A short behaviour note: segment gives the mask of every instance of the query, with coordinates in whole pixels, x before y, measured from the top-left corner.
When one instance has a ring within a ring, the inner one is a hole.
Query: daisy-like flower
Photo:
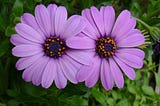
[[[47,8],[43,5],[37,5],[35,9],[35,17],[32,15],[28,13],[24,13],[24,14],[21,18],[21,23],[18,23],[15,27],[15,29],[18,34],[16,34],[12,35],[10,41],[16,46],[12,49],[12,53],[14,56],[21,57],[17,62],[15,67],[19,70],[21,70],[25,69],[22,76],[24,80],[28,82],[32,81],[33,84],[39,86],[37,85],[43,84],[41,85],[45,88],[51,87],[53,80],[58,88],[63,88],[65,87],[67,83],[67,79],[71,82],[76,84],[78,82],[76,78],[76,74],[79,69],[82,65],[89,65],[91,60],[87,57],[89,56],[87,52],[85,52],[74,49],[69,48],[66,44],[66,42],[69,42],[68,39],[78,34],[85,28],[86,24],[82,17],[80,16],[74,15],[67,20],[67,12],[65,7],[61,6],[57,7],[58,6],[54,4],[50,4]]]
[[[95,7],[91,7],[91,9],[86,9],[82,11],[82,16],[86,18],[88,21],[87,20],[88,25],[87,26],[82,33],[81,32],[82,37],[77,36],[70,39],[67,43],[68,46],[75,49],[89,50],[91,55],[93,56],[93,65],[89,66],[83,66],[77,75],[77,80],[78,78],[79,82],[85,81],[85,85],[89,87],[91,87],[95,85],[99,78],[100,77],[103,87],[107,90],[111,90],[113,87],[115,82],[118,88],[122,88],[124,85],[124,80],[122,72],[126,74],[126,76],[132,80],[136,77],[135,72],[133,68],[142,68],[143,64],[144,55],[145,55],[143,51],[137,48],[134,48],[144,43],[145,40],[144,37],[138,29],[135,29],[136,23],[136,22],[135,18],[132,18],[130,12],[127,10],[122,11],[118,17],[116,21],[115,20],[115,12],[112,6],[101,6],[100,11]],[[81,41],[83,42],[78,42]]]

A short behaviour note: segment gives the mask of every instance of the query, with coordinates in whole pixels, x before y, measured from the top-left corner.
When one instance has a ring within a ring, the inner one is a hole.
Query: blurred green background
[[[157,41],[160,36],[160,0],[0,0],[0,106],[63,106],[160,106],[160,94],[156,93],[155,87],[160,87],[160,77],[158,74],[159,59],[160,55],[160,50],[154,47],[160,47],[160,42]],[[20,20],[21,15],[25,12],[28,12],[34,14],[34,9],[36,5],[41,3],[47,6],[47,5],[51,3],[55,3],[58,5],[62,5],[66,7],[68,11],[69,16],[73,14],[81,14],[81,12],[84,8],[88,8],[93,5],[98,8],[104,5],[112,5],[116,10],[116,15],[118,15],[122,10],[126,9],[131,10],[132,16],[136,17],[138,21],[137,28],[139,28],[145,36],[146,40],[146,43],[139,47],[144,50],[146,54],[144,62],[144,66],[141,70],[136,70],[137,77],[134,81],[129,80],[125,75],[125,84],[123,89],[119,89],[114,87],[112,91],[105,91],[99,82],[92,88],[85,87],[84,83],[80,83],[76,85],[69,83],[65,89],[60,90],[56,88],[54,84],[48,89],[44,89],[40,86],[37,87],[32,85],[32,83],[27,83],[22,80],[22,71],[17,71],[15,68],[15,64],[18,58],[11,55],[11,50],[13,46],[9,41],[10,36],[15,33],[14,27]]]

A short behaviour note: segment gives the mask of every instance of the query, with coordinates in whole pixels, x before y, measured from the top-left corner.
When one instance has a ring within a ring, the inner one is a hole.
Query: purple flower
[[[53,80],[58,88],[63,88],[65,87],[67,83],[67,79],[73,83],[77,84],[76,74],[79,69],[82,65],[88,65],[90,64],[90,60],[89,55],[86,51],[81,51],[74,49],[69,48],[66,44],[66,42],[69,42],[68,39],[78,34],[85,28],[86,24],[82,17],[75,15],[74,15],[67,20],[67,12],[65,7],[61,6],[58,7],[54,4],[50,4],[47,8],[43,5],[40,5],[36,6],[35,11],[35,17],[32,15],[28,13],[24,13],[24,14],[21,18],[21,23],[17,24],[15,27],[15,29],[18,34],[16,34],[12,35],[10,41],[16,46],[12,49],[12,53],[14,56],[21,57],[17,62],[15,67],[19,70],[21,70],[25,69],[22,76],[24,80],[28,82],[32,81],[33,84],[37,86],[41,83],[44,88],[47,88],[51,86],[53,82]]]
[[[78,78],[79,82],[85,81],[85,85],[89,87],[91,87],[95,85],[99,78],[99,75],[103,86],[106,90],[110,90],[113,88],[114,82],[115,82],[118,88],[122,88],[124,85],[124,80],[122,72],[126,74],[126,76],[132,80],[136,77],[135,73],[133,68],[142,68],[143,64],[144,55],[145,55],[143,51],[139,49],[135,48],[135,47],[140,45],[144,43],[145,40],[144,37],[138,29],[135,29],[136,23],[136,19],[132,18],[130,12],[126,10],[122,11],[118,17],[116,21],[115,20],[115,13],[114,9],[110,6],[105,6],[107,7],[102,6],[104,7],[101,7],[99,12],[96,7],[91,7],[91,9],[86,9],[82,11],[82,16],[86,18],[88,20],[87,24],[88,23],[87,27],[83,30],[83,33],[81,33],[82,37],[77,36],[70,39],[67,43],[68,46],[75,49],[89,50],[91,55],[93,59],[93,65],[89,66],[83,66],[77,75],[77,80]]]

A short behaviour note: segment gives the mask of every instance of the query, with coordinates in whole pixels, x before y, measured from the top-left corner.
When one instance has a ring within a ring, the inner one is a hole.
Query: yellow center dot
[[[117,48],[116,43],[112,38],[108,37],[104,38],[106,37],[102,38],[99,38],[96,42],[96,51],[99,56],[103,58],[109,58],[109,57],[114,55],[115,51]]]

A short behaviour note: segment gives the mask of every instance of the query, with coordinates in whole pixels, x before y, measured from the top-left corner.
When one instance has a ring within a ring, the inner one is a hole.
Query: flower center
[[[107,58],[114,55],[116,48],[117,50],[116,43],[112,38],[108,37],[104,38],[99,38],[96,42],[96,51],[99,56],[105,58]]]
[[[44,53],[45,52],[47,56],[52,57],[56,59],[62,56],[63,55],[65,50],[66,50],[66,46],[65,42],[58,37],[51,36],[51,37],[46,39],[45,43],[43,45],[44,49]]]

